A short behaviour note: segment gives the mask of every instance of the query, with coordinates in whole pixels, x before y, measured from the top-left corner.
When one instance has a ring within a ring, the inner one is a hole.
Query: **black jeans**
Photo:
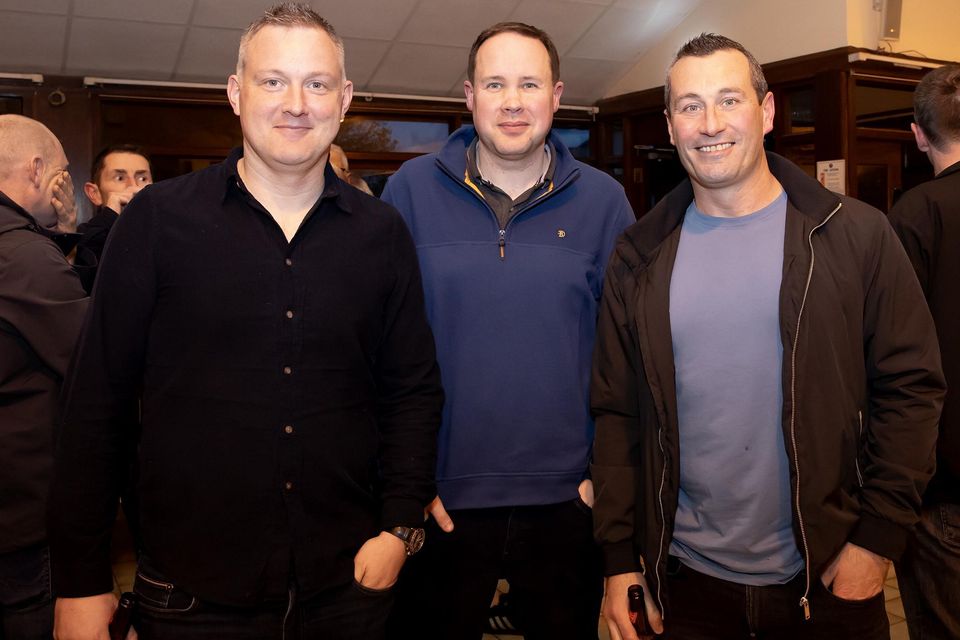
[[[42,545],[0,555],[0,640],[48,640],[52,637],[53,625],[53,601],[51,595],[49,552],[47,545]]]
[[[297,598],[295,587],[291,586],[287,602],[267,603],[254,607],[230,607],[201,601],[160,577],[142,560],[135,579],[134,590],[139,598],[133,624],[141,640],[380,640],[385,637],[385,625],[393,600],[392,590],[375,591],[354,583],[330,593],[303,601]]]
[[[422,551],[408,560],[398,582],[397,603],[389,624],[389,637],[394,640],[416,638],[443,640],[472,640],[481,638],[498,580],[505,577],[510,583],[510,599],[518,617],[514,621],[528,640],[585,640],[597,638],[599,609],[602,596],[602,569],[599,551],[592,540],[592,518],[589,508],[578,500],[549,505],[450,511],[455,527],[452,533],[443,533],[431,519],[427,524],[426,541]]]
[[[911,640],[948,640],[960,638],[960,505],[945,503],[924,507],[920,520],[897,568],[897,575]]]
[[[693,570],[671,557],[668,565],[667,580],[670,602],[669,618],[666,622],[666,638],[673,640],[725,640],[759,638],[778,640],[889,640],[889,625],[885,610],[883,591],[868,600],[850,601],[836,597],[816,578],[811,580],[809,599],[811,618],[806,621],[799,602],[805,588],[805,573],[801,573],[788,583],[781,585],[749,586],[718,579]]]

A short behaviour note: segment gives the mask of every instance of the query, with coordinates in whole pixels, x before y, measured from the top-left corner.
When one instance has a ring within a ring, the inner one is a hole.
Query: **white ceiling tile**
[[[523,0],[511,14],[510,19],[533,25],[547,32],[562,55],[573,45],[604,11],[604,6],[556,0]]]
[[[417,3],[417,0],[313,0],[312,5],[314,9],[330,22],[340,37],[380,40],[392,40],[407,20]]]
[[[189,29],[176,71],[176,78],[181,80],[205,78],[217,83],[226,83],[230,74],[234,73],[236,64],[238,44],[242,31],[235,29],[219,29],[199,27],[193,27]]]
[[[75,18],[72,23],[69,45],[67,71],[71,73],[100,73],[123,74],[136,78],[138,73],[148,74],[152,78],[172,74],[180,46],[187,27],[180,26]]]
[[[59,72],[61,68],[65,40],[67,17],[35,14],[0,13],[0,65],[4,70],[15,71],[37,71]]]
[[[65,15],[69,14],[69,8],[70,4],[69,0],[0,0],[0,10],[8,10]]]
[[[151,0],[74,0],[73,9],[73,16],[144,22],[152,22],[178,24],[186,24],[190,17],[193,0],[165,0],[158,2]]]
[[[472,0],[421,0],[411,19],[407,22],[397,38],[401,42],[464,47],[469,48],[479,33],[488,27],[506,19],[517,4],[517,0],[486,0],[479,2]]]
[[[412,44],[397,43],[392,48],[368,84],[370,91],[389,91],[403,93],[422,93],[432,95],[446,95],[451,87],[464,72],[469,49]]]
[[[647,27],[653,12],[645,10],[611,7],[592,26],[578,43],[568,52],[572,57],[626,61],[636,59],[639,53],[650,46],[652,39]]]
[[[197,0],[192,21],[192,25],[241,29],[245,29],[249,24],[262,15],[271,3],[270,0]]]
[[[353,82],[355,91],[364,91],[372,76],[379,66],[391,44],[386,41],[357,39],[353,38],[344,38],[347,78]]]
[[[624,75],[633,65],[629,62],[618,62],[603,60],[594,60],[578,58],[568,58],[563,60],[565,82],[561,103],[565,105],[588,105],[593,104],[603,97],[605,91]]]

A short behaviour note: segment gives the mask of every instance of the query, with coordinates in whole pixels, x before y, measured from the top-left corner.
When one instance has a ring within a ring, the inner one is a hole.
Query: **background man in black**
[[[94,208],[92,217],[76,229],[82,236],[78,245],[74,263],[87,291],[91,292],[96,272],[109,232],[123,209],[142,188],[153,183],[150,162],[142,148],[132,144],[110,145],[100,151],[94,159],[90,182],[84,183],[84,193]]]
[[[228,97],[241,122],[245,142],[222,165],[148,187],[133,200],[115,225],[67,389],[51,511],[57,638],[102,638],[113,607],[108,556],[109,534],[123,470],[123,411],[142,388],[142,434],[139,446],[142,553],[134,588],[140,599],[135,626],[141,638],[379,638],[393,598],[390,589],[408,553],[415,553],[425,505],[433,498],[436,437],[442,396],[414,247],[401,217],[389,206],[344,185],[327,164],[328,151],[353,94],[345,74],[342,44],[330,25],[305,5],[277,5],[247,29],[241,40],[236,74],[229,78]]]
[[[911,639],[937,640],[960,637],[960,532],[960,406],[956,387],[960,382],[960,326],[957,321],[960,292],[960,143],[960,66],[950,65],[931,71],[920,82],[914,96],[915,122],[912,126],[919,149],[926,153],[933,166],[936,177],[908,192],[897,202],[890,214],[890,221],[901,239],[920,281],[936,325],[948,393],[943,408],[937,445],[937,470],[925,494],[919,525],[896,569]]]
[[[69,179],[65,154],[57,138],[42,124],[18,115],[0,115],[0,637],[11,640],[51,637],[53,615],[45,518],[46,502],[53,464],[53,429],[60,387],[88,302],[79,281],[51,236],[61,230],[57,204]]]

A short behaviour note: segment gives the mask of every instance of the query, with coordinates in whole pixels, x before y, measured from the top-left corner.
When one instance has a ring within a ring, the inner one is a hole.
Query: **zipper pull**
[[[800,600],[800,605],[804,611],[804,619],[808,620],[811,618],[809,601],[806,596],[802,596]]]
[[[499,248],[499,255],[501,260],[503,260],[505,256],[505,230],[500,228],[499,233],[499,238],[498,242]]]

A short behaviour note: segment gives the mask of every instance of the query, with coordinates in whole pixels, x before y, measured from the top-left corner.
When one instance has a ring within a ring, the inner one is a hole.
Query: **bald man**
[[[79,331],[87,301],[80,282],[52,237],[75,225],[67,160],[59,140],[41,123],[18,115],[0,115],[0,444],[0,605],[0,636],[6,640],[51,638],[53,617],[45,517],[47,490],[51,480],[53,452],[53,425],[62,378]]]

